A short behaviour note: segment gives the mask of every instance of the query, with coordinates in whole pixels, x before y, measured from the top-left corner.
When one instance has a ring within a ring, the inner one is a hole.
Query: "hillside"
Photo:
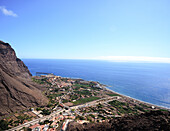
[[[113,119],[108,122],[96,123],[92,123],[84,124],[82,125],[75,122],[70,123],[68,126],[67,131],[130,131],[135,130],[139,131],[148,130],[146,131],[156,130],[169,131],[170,129],[170,112],[166,111],[151,111],[151,112],[134,116],[130,116],[118,118]]]
[[[0,116],[16,111],[28,108],[29,107],[46,105],[48,102],[47,97],[43,96],[41,91],[31,84],[30,83],[31,74],[25,64],[18,58],[17,57],[15,52],[11,46],[7,43],[0,41],[0,106]]]

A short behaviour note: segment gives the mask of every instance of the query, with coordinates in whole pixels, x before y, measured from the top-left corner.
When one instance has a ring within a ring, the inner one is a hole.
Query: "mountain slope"
[[[45,105],[49,102],[48,101],[46,97],[42,95],[42,92],[35,87],[30,84],[30,82],[31,74],[28,69],[22,61],[18,58],[16,56],[15,52],[8,43],[3,43],[5,42],[0,41],[0,106],[0,115],[4,115],[14,111],[16,111],[30,107],[37,106],[41,106]]]
[[[68,125],[67,130],[68,131],[155,131],[153,130],[159,131],[157,130],[165,131],[169,131],[170,129],[170,112],[168,111],[152,111],[147,113],[133,116],[122,117],[120,118],[115,118],[109,121],[110,122],[95,123],[91,123],[80,125],[82,124],[75,123],[73,122]]]

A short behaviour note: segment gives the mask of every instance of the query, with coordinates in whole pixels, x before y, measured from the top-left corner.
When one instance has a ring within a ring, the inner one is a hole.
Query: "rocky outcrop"
[[[0,115],[4,115],[9,113],[12,112],[28,108],[28,107],[41,106],[48,104],[48,100],[44,95],[43,96],[41,91],[31,84],[30,83],[31,74],[26,66],[20,59],[16,57],[16,53],[15,52],[8,43],[3,43],[5,42],[0,41],[0,106]]]
[[[26,66],[20,59],[16,57],[16,53],[15,52],[8,43],[3,43],[5,42],[0,41],[0,67],[2,70],[10,75],[21,77],[28,78],[32,75],[31,74]]]
[[[151,112],[134,116],[129,116],[120,118],[116,118],[109,121],[110,122],[97,123],[93,123],[83,124],[83,125],[73,122],[68,125],[67,130],[68,131],[145,131],[143,130],[152,131],[156,130],[169,131],[170,129],[170,112],[166,111],[151,111]]]

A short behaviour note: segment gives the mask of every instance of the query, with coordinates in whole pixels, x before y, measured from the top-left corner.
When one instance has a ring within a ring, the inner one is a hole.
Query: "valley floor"
[[[72,130],[73,124],[85,124],[84,127],[88,123],[93,123],[110,122],[111,120],[124,118],[125,117],[133,117],[138,116],[141,114],[146,114],[152,111],[162,111],[166,110],[161,107],[142,102],[119,94],[107,89],[106,86],[94,81],[86,81],[81,79],[65,78],[59,76],[55,76],[51,74],[47,75],[35,76],[32,79],[33,82],[37,83],[42,86],[44,92],[43,93],[49,100],[48,106],[42,107],[33,107],[27,110],[21,112],[17,112],[9,116],[4,118],[1,122],[2,124],[6,123],[7,128],[13,128],[11,130],[31,130],[36,129],[43,130],[41,129],[58,130],[66,130],[69,123],[72,123],[68,130]]]

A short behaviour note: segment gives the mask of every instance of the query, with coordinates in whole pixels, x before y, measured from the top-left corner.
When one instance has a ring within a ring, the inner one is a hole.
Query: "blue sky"
[[[114,56],[152,57],[165,57],[170,58],[170,7],[169,9],[170,1],[168,0],[28,0],[0,0],[0,39],[11,44],[16,51],[19,58],[46,58],[75,59],[106,58]]]

